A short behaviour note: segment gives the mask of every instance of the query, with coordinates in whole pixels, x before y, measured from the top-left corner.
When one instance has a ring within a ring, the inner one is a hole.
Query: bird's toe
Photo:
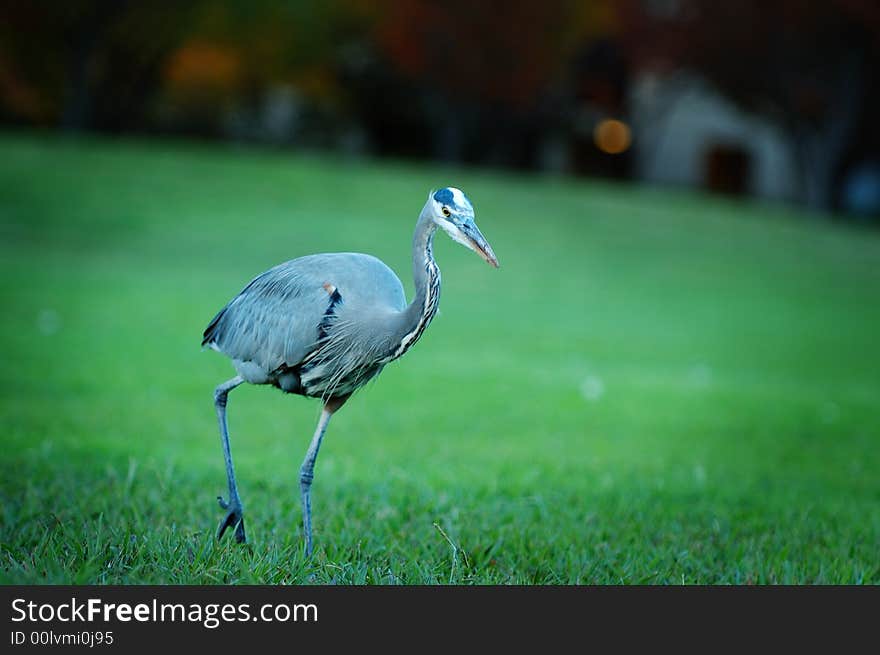
[[[226,502],[222,497],[218,497],[218,501],[221,507],[228,511],[224,519],[222,519],[218,527],[217,534],[217,539],[221,540],[224,534],[228,528],[233,527],[234,531],[235,539],[237,543],[246,543],[246,535],[242,510],[240,504],[235,502]]]
[[[239,520],[236,526],[234,534],[236,542],[240,544],[244,544],[248,542],[247,541],[245,529],[245,525],[243,515]]]

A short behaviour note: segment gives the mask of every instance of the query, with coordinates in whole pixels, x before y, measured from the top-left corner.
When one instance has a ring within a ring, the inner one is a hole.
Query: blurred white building
[[[745,112],[697,78],[680,74],[666,79],[649,72],[642,72],[634,79],[630,89],[629,104],[635,150],[633,176],[643,181],[703,188],[732,193],[742,193],[772,199],[789,200],[797,195],[796,159],[785,133],[768,118]]]

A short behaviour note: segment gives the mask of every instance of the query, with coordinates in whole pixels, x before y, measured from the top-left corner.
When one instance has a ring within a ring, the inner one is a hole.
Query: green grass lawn
[[[16,583],[879,583],[880,579],[880,235],[778,207],[619,185],[185,144],[63,139],[0,135],[0,359],[0,581]],[[227,489],[211,390],[234,373],[225,357],[199,349],[201,332],[214,313],[256,273],[287,259],[319,251],[361,251],[378,255],[399,273],[410,293],[410,235],[429,188],[449,184],[465,188],[502,265],[497,271],[440,234],[434,249],[445,281],[440,313],[418,345],[351,400],[333,420],[318,461],[313,492],[316,552],[311,562],[303,558],[297,473],[319,413],[319,403],[263,387],[243,387],[229,396],[232,445],[251,543],[245,547],[212,536],[222,513],[214,498]]]

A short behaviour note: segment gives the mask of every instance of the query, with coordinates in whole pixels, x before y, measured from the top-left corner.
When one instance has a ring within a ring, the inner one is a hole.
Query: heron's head
[[[499,263],[491,247],[474,222],[474,210],[470,201],[460,189],[449,187],[430,192],[428,201],[432,211],[431,215],[435,223],[447,233],[452,239],[477,253],[488,263],[497,268]]]

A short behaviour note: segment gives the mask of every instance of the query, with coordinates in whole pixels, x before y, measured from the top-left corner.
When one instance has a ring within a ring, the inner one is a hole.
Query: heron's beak
[[[481,256],[484,260],[495,268],[499,267],[498,261],[490,245],[472,220],[469,220],[461,225],[461,234],[465,237],[461,242]]]

